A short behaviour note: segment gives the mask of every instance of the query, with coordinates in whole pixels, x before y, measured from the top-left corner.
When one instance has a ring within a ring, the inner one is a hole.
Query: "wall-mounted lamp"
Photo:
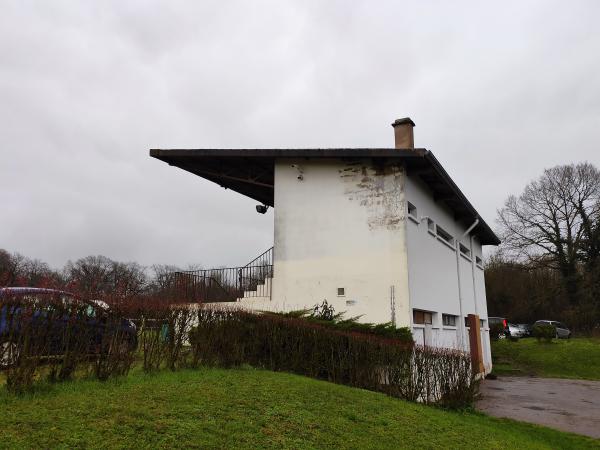
[[[296,169],[298,173],[297,179],[299,180],[297,181],[301,181],[304,179],[303,174],[304,172],[302,167],[296,164],[292,164],[291,167]]]

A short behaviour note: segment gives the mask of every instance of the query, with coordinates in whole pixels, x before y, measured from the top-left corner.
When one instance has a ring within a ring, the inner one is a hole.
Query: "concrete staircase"
[[[243,297],[237,298],[236,302],[242,302],[250,300],[256,302],[271,301],[272,285],[272,278],[266,278],[263,284],[257,285],[255,290],[245,291],[244,290]]]

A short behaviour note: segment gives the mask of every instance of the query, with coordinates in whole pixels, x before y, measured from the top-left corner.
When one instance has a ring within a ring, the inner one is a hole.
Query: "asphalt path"
[[[495,380],[484,380],[480,385],[481,398],[476,404],[477,409],[492,416],[508,418],[543,425],[561,430],[589,436],[600,439],[600,381],[573,380],[530,377],[499,377]]]

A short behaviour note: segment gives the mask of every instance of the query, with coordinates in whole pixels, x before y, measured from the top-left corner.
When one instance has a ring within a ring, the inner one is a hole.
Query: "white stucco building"
[[[313,307],[325,300],[348,317],[360,315],[363,321],[375,323],[392,322],[399,326],[409,326],[419,344],[469,349],[469,337],[465,319],[468,315],[477,315],[481,324],[480,341],[485,372],[491,370],[491,361],[482,254],[482,245],[497,245],[499,240],[429,150],[413,147],[413,123],[409,118],[394,121],[395,148],[311,149],[232,149],[150,150],[152,156],[252,198],[266,206],[274,207],[274,244],[271,259],[236,269],[237,293],[230,299],[245,307],[263,310],[290,310]],[[252,278],[249,274],[261,273],[260,282],[242,283]],[[215,277],[212,273],[202,273],[202,282]],[[208,289],[203,301],[212,301]]]

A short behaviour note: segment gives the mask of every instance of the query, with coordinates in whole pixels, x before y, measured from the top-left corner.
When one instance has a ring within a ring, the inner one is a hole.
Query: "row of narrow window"
[[[422,325],[433,325],[433,313],[428,311],[418,310],[413,310],[413,324]],[[442,314],[442,326],[451,326],[453,327],[457,326],[457,320],[458,316],[449,314]],[[482,319],[480,319],[480,324],[483,328],[486,322]],[[469,327],[468,326],[468,320],[465,316],[465,326]]]
[[[434,222],[431,218],[427,218],[427,225],[428,229],[431,233],[435,235],[454,248],[455,241],[454,237],[440,226]],[[421,220],[418,218],[417,209],[415,205],[410,202],[407,202],[408,212],[409,216],[413,217],[418,223]],[[471,250],[466,246],[459,242],[459,248],[460,252],[468,258],[471,258]],[[482,267],[482,260],[479,256],[475,256],[476,264]]]
[[[433,322],[433,313],[428,311],[418,310],[413,310],[413,324],[431,325]],[[447,314],[442,314],[442,322],[444,326],[456,326],[456,317],[458,316]]]

